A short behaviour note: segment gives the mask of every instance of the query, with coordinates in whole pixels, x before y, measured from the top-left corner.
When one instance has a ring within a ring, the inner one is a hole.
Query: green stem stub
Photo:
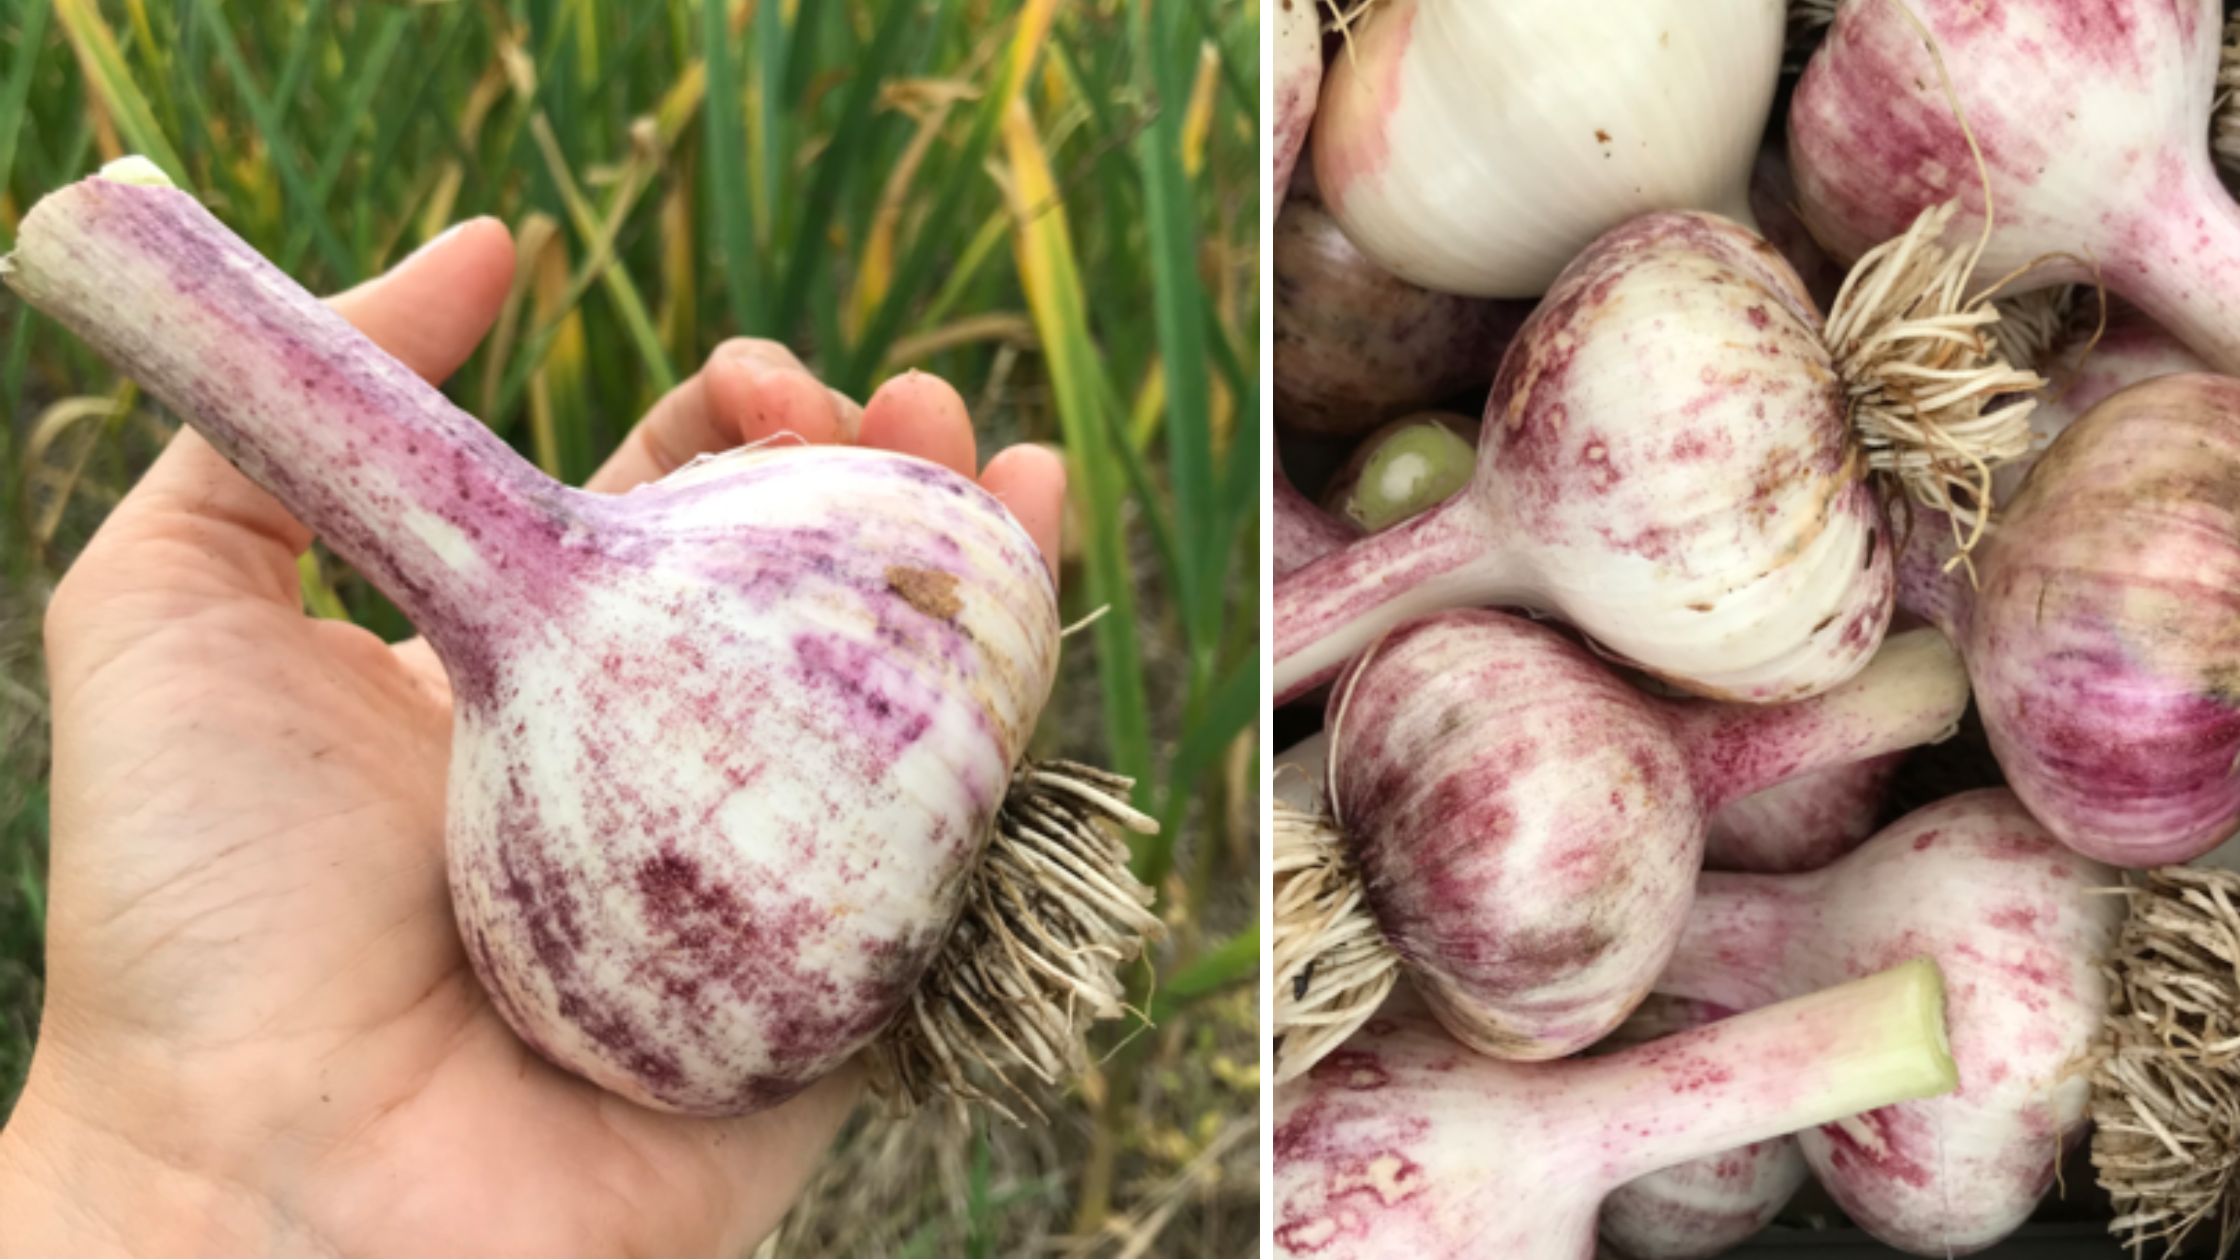
[[[147,187],[171,188],[175,186],[166,173],[153,161],[141,155],[127,155],[105,164],[97,174],[100,178],[114,182]]]

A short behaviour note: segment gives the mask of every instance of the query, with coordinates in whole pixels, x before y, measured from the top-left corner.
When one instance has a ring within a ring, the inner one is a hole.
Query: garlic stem
[[[396,602],[439,647],[472,650],[463,626],[562,577],[570,504],[579,497],[545,478],[492,433],[259,256],[151,165],[126,159],[42,199],[24,219],[5,279],[25,300],[64,323],[174,410]]]
[[[1659,994],[1711,1003],[1731,1010],[1750,1010],[1779,999],[1785,988],[1760,960],[1792,958],[1795,949],[1813,942],[1820,932],[1817,883],[1810,874],[1775,876],[1707,871],[1700,875],[1681,941],[1657,985]]]
[[[1903,609],[1930,622],[1954,642],[1965,642],[1976,596],[1967,568],[1960,563],[1960,552],[1951,519],[1939,512],[1919,508],[1911,510],[1910,531],[1897,557],[1898,604]]]
[[[1963,662],[1948,636],[1926,627],[1888,637],[1868,666],[1851,680],[1818,696],[1786,704],[1758,707],[1697,703],[1675,705],[1693,772],[1706,805],[1713,809],[1813,769],[1860,760],[1944,738],[1957,722],[1967,705],[1968,679]]]
[[[1633,1137],[1615,1155],[1617,1176],[1624,1181],[1684,1161],[1901,1102],[1946,1093],[1959,1082],[1945,1032],[1943,977],[1934,962],[1922,957],[1859,980],[1601,1058],[1580,1062],[1568,1093],[1605,1122],[1605,1131]],[[1691,1105],[1675,1106],[1675,1098],[1685,1095]]]
[[[1285,703],[1333,677],[1347,660],[1384,632],[1418,616],[1449,608],[1506,604],[1534,605],[1534,594],[1514,570],[1513,551],[1502,545],[1471,491],[1466,491],[1401,525],[1370,536],[1293,574],[1279,585],[1275,623],[1274,702]]]

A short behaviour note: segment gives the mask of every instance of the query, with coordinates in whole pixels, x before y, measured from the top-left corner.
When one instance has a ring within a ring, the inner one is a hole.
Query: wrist
[[[278,1215],[246,1188],[154,1153],[123,1132],[91,1122],[28,1087],[0,1137],[0,1256],[80,1254],[258,1254],[286,1244]]]

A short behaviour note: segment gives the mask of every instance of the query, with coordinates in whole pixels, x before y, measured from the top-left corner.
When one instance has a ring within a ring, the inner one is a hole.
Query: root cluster
[[[1303,1073],[1372,1016],[1398,979],[1398,961],[1366,905],[1362,882],[1340,834],[1323,819],[1278,803],[1273,809],[1272,859],[1275,889],[1272,977],[1274,992],[1275,1080],[1278,1085]]]
[[[2173,1252],[2194,1230],[2208,1224],[2216,1229],[2220,1259],[2240,1240],[2240,874],[2171,866],[2145,873],[2124,889],[2132,910],[2107,970],[2112,989],[2105,1050],[2095,1069],[2093,1161],[2119,1215],[2110,1227],[2140,1256],[2152,1241]]]
[[[1017,1124],[1021,1118],[1010,1102],[1039,1117],[1040,1109],[1012,1073],[1021,1071],[1047,1089],[1078,1075],[1086,1068],[1083,1032],[1096,1019],[1120,1016],[1127,1008],[1119,969],[1163,930],[1151,911],[1152,891],[1135,879],[1118,829],[1154,834],[1157,823],[1126,804],[1131,779],[1069,761],[1028,762],[1016,771],[985,854],[972,877],[960,917],[911,1002],[870,1053],[873,1089],[905,1112],[938,1098],[980,1103]]]

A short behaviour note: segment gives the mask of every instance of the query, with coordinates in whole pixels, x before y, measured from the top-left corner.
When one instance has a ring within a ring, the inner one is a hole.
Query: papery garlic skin
[[[2216,0],[2131,0],[2083,5],[2074,0],[1908,0],[1847,0],[1799,83],[1789,112],[1789,149],[1806,220],[1819,240],[1846,261],[1901,232],[1923,208],[1957,197],[1964,209],[1949,227],[1952,239],[1974,241],[1984,228],[1984,184],[1946,92],[1946,77],[1980,146],[1993,200],[1992,230],[1975,277],[1983,283],[2031,266],[2027,284],[2086,283],[2098,276],[2223,372],[2240,371],[2240,210],[2215,173],[2206,140],[2218,66],[2222,11]],[[1917,17],[1937,44],[1941,70],[1910,16]]]
[[[1852,434],[1816,309],[1781,256],[1747,230],[1709,214],[1647,214],[1605,235],[1574,263],[1510,344],[1481,424],[1477,476],[1455,499],[1279,580],[1275,598],[1275,690],[1279,703],[1317,685],[1393,625],[1441,608],[1506,604],[1555,613],[1634,666],[1699,695],[1768,703],[1822,692],[1857,673],[1881,641],[1892,612],[1894,585],[1884,518]]]
[[[1654,210],[1705,209],[1748,224],[1747,184],[1779,76],[1787,12],[1783,0],[1643,0],[1621,5],[1580,4],[1569,0],[1385,0],[1352,29],[1351,48],[1336,55],[1323,85],[1312,145],[1321,194],[1351,239],[1388,271],[1427,288],[1479,297],[1536,297],[1593,238],[1631,217]]]
[[[1322,41],[1319,17],[1321,0],[1272,0],[1273,18],[1264,10],[1262,20],[1273,20],[1272,40],[1274,51],[1274,106],[1269,131],[1272,167],[1272,205],[1277,214],[1282,211],[1291,181],[1292,172],[1315,115],[1322,76]]]

